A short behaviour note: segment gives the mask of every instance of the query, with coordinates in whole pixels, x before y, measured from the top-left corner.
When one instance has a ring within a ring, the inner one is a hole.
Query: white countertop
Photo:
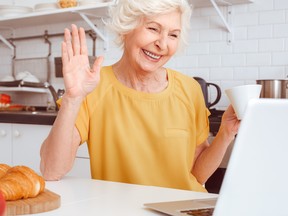
[[[162,214],[148,209],[143,206],[144,203],[190,199],[197,199],[218,196],[215,194],[201,193],[190,191],[165,188],[150,186],[146,186],[103,181],[88,179],[83,179],[70,177],[66,177],[59,181],[46,182],[46,188],[61,196],[61,207],[55,210],[39,214],[34,214],[32,215],[55,216],[64,216],[83,215],[87,216],[92,215],[111,216],[109,215],[141,216],[164,215]]]

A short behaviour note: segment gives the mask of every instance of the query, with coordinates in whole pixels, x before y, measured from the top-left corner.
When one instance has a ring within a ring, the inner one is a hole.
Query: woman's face
[[[180,39],[181,25],[181,14],[177,11],[166,14],[157,16],[149,18],[143,18],[143,19],[139,27],[138,27],[126,35],[124,41],[124,56],[134,70],[141,72],[154,72],[161,67],[174,55],[177,50],[178,44]]]

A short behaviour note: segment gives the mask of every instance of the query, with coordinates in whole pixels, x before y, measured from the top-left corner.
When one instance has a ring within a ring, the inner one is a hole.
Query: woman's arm
[[[50,132],[48,136],[43,143],[41,149],[40,154],[41,158],[40,169],[44,178],[47,180],[58,180],[62,178],[72,167],[81,139],[78,131],[75,126],[75,122],[78,112],[80,106],[79,103],[81,101],[71,101],[63,95],[61,106],[56,119]]]
[[[65,89],[65,93],[62,98],[61,106],[56,119],[50,132],[43,144],[40,152],[41,158],[40,169],[43,175],[46,180],[55,180],[59,179],[67,173],[72,167],[81,139],[78,131],[75,126],[75,122],[82,102],[86,96],[96,88],[100,80],[100,68],[104,57],[98,57],[95,61],[92,68],[90,67],[86,42],[85,32],[83,28],[78,29],[76,25],[72,25],[72,32],[65,28],[64,37],[64,41],[62,44],[62,53],[63,73]]]
[[[229,145],[234,139],[236,134],[237,134],[240,122],[237,118],[233,109],[231,104],[227,109],[223,115],[221,125],[217,134],[210,145],[207,140],[200,145],[196,148],[195,159],[194,165],[192,169],[192,173],[197,179],[199,183],[204,184],[208,179],[215,171],[219,166],[224,156]]]

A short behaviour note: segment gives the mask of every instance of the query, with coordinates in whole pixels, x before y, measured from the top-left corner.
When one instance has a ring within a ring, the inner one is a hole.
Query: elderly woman
[[[63,70],[66,92],[62,98],[60,110],[50,133],[41,148],[41,170],[46,180],[54,180],[59,179],[71,169],[78,148],[81,143],[87,142],[90,158],[92,178],[96,179],[175,188],[199,191],[206,191],[203,185],[219,165],[228,146],[237,132],[239,124],[233,110],[230,106],[224,114],[219,132],[213,142],[209,144],[207,140],[209,130],[208,111],[206,107],[200,86],[193,78],[162,66],[176,53],[179,46],[186,41],[191,12],[187,0],[120,0],[117,6],[110,11],[112,16],[110,25],[118,34],[118,40],[123,49],[123,54],[120,60],[111,66],[101,67],[103,58],[99,57],[90,69],[84,30],[72,24],[72,33],[66,28],[62,50]]]

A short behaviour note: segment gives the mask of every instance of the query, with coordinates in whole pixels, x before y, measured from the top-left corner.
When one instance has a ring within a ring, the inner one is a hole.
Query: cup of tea
[[[243,117],[246,109],[247,103],[248,105],[249,100],[257,98],[261,97],[260,96],[262,85],[256,84],[252,84],[248,85],[244,85],[238,86],[228,89],[225,90],[225,92],[227,96],[235,111],[237,117],[240,121]]]

